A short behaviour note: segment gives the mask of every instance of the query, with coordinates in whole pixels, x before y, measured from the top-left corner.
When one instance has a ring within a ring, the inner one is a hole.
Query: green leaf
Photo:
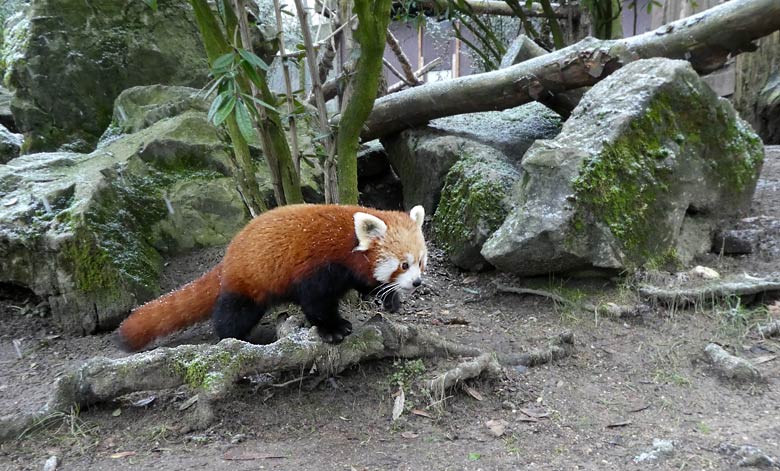
[[[257,104],[266,108],[273,111],[278,113],[279,111],[277,108],[270,104],[264,101],[250,95],[246,94],[242,94],[242,96],[246,98],[251,100]]]
[[[527,9],[531,9],[533,5],[533,1],[535,0],[526,0],[525,4],[525,8]]]
[[[256,69],[246,62],[242,62],[241,66],[249,80],[253,82],[256,87],[261,88],[263,80],[258,73]]]
[[[155,11],[159,10],[158,9],[158,5],[157,0],[143,0],[146,5],[147,5]]]
[[[213,85],[204,93],[203,92],[205,88],[200,91],[197,95],[200,96],[202,92],[202,97],[207,97],[211,95],[214,91],[222,82],[224,77],[221,77],[216,80],[215,80]]]
[[[468,459],[471,461],[475,461],[480,459],[482,455],[479,453],[475,452],[471,452],[470,454],[469,452]]]
[[[242,100],[239,100],[236,105],[236,118],[239,129],[244,138],[249,142],[253,141],[255,137],[254,127],[253,126],[252,121],[246,106]]]
[[[268,71],[269,67],[262,59],[253,53],[244,49],[239,48],[238,51],[240,55],[244,60],[250,64],[263,70]]]
[[[217,95],[213,101],[211,105],[207,115],[207,119],[209,122],[213,122],[215,115],[222,104],[226,96],[230,96],[230,92],[225,91]]]
[[[216,127],[223,123],[233,110],[235,106],[236,102],[236,97],[232,94],[228,99],[219,109],[215,114],[213,123]]]
[[[235,52],[230,52],[222,55],[215,59],[211,67],[214,71],[221,70],[225,70],[232,63],[235,56]]]

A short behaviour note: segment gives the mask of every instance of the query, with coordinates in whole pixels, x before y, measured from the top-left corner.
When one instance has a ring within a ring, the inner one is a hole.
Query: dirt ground
[[[533,368],[507,367],[503,379],[469,381],[469,390],[455,389],[442,401],[407,390],[407,411],[394,423],[391,418],[396,378],[423,376],[452,364],[444,360],[419,362],[385,361],[363,364],[309,391],[293,383],[285,387],[243,385],[219,406],[219,422],[205,431],[187,432],[181,430],[192,411],[179,409],[192,394],[186,388],[137,394],[116,402],[52,418],[57,424],[44,430],[30,430],[19,440],[0,444],[0,469],[42,469],[47,459],[56,455],[61,470],[169,469],[388,470],[617,469],[734,469],[740,458],[727,451],[732,446],[751,445],[778,459],[780,448],[780,339],[761,339],[752,328],[772,316],[766,305],[775,299],[765,297],[762,303],[743,305],[734,300],[688,310],[671,311],[660,306],[623,319],[601,319],[582,307],[590,303],[632,301],[636,296],[632,282],[625,280],[520,279],[497,273],[470,274],[457,271],[434,249],[432,267],[423,290],[393,318],[430,329],[454,340],[506,355],[545,345],[552,336],[569,329],[576,337],[576,353],[555,363]],[[7,289],[0,293],[0,415],[39,408],[57,376],[94,356],[121,357],[107,335],[71,337],[57,333],[26,293]],[[765,240],[757,254],[739,257],[705,256],[700,262],[724,273],[746,273],[757,276],[780,272],[780,240]],[[720,378],[705,359],[703,347],[713,340],[739,356],[754,360],[767,381],[756,384],[736,384]],[[766,227],[780,228],[780,149],[769,152],[751,213]],[[221,250],[207,250],[174,258],[167,267],[165,285],[172,289],[205,271],[219,259]],[[496,293],[495,284],[548,289],[568,300],[558,305],[547,298]],[[215,341],[207,326],[198,326],[165,341],[163,345]],[[654,448],[654,440],[669,440],[671,450],[640,461]],[[504,434],[496,438],[485,424],[492,419],[506,421]],[[354,324],[373,314],[373,307],[347,311]],[[411,409],[425,410],[427,416],[411,414]],[[296,376],[273,378],[279,384]],[[146,406],[136,402],[154,397]]]

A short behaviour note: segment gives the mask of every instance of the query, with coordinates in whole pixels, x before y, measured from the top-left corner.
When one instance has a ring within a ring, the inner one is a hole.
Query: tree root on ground
[[[715,343],[711,343],[706,346],[705,351],[713,366],[720,374],[729,379],[745,382],[756,382],[762,380],[762,376],[759,370],[747,360],[732,355]]]
[[[775,320],[763,325],[759,325],[757,329],[759,335],[765,338],[777,336],[780,336],[780,320]]]
[[[256,345],[234,339],[225,339],[216,344],[183,345],[172,348],[160,348],[117,359],[99,357],[89,360],[78,369],[58,379],[49,402],[36,413],[0,417],[0,440],[17,437],[23,431],[46,420],[53,415],[111,400],[132,392],[167,389],[187,385],[197,391],[199,396],[191,428],[204,428],[214,421],[213,405],[231,391],[239,380],[256,373],[275,373],[287,371],[312,371],[314,376],[332,376],[362,361],[386,358],[451,357],[476,357],[443,374],[438,387],[447,387],[485,372],[496,374],[500,369],[495,356],[475,348],[452,342],[432,333],[376,316],[360,326],[342,344],[334,345],[321,342],[315,328],[300,329],[301,319],[280,317],[277,322],[278,341],[267,345]],[[566,356],[555,352],[545,354],[548,360]]]
[[[706,303],[713,303],[730,296],[749,296],[767,292],[780,291],[780,281],[777,277],[757,278],[745,275],[734,278],[714,281],[695,286],[675,286],[665,287],[649,285],[643,285],[638,288],[641,296],[652,301],[670,306],[676,306],[681,307]]]

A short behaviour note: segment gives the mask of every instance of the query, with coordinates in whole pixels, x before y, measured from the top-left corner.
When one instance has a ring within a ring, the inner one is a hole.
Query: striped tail
[[[129,317],[124,320],[118,330],[117,342],[124,351],[138,351],[154,340],[209,318],[219,293],[220,283],[221,263],[206,274],[177,290],[149,302],[133,310]]]

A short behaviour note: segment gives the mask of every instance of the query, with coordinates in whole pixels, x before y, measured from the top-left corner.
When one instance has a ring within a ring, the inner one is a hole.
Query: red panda
[[[385,297],[385,307],[398,310],[399,293],[407,294],[420,285],[427,261],[427,250],[421,229],[424,217],[423,206],[415,206],[409,214],[396,211],[383,211],[355,206],[327,205],[289,205],[270,210],[255,218],[232,239],[221,262],[208,273],[177,290],[136,308],[118,329],[118,343],[125,351],[137,351],[155,339],[211,317],[217,337],[245,339],[270,306],[287,301],[299,304],[309,322],[317,327],[322,340],[337,344],[352,332],[351,323],[340,316],[338,310],[339,299],[351,288],[366,294],[378,288]]]

